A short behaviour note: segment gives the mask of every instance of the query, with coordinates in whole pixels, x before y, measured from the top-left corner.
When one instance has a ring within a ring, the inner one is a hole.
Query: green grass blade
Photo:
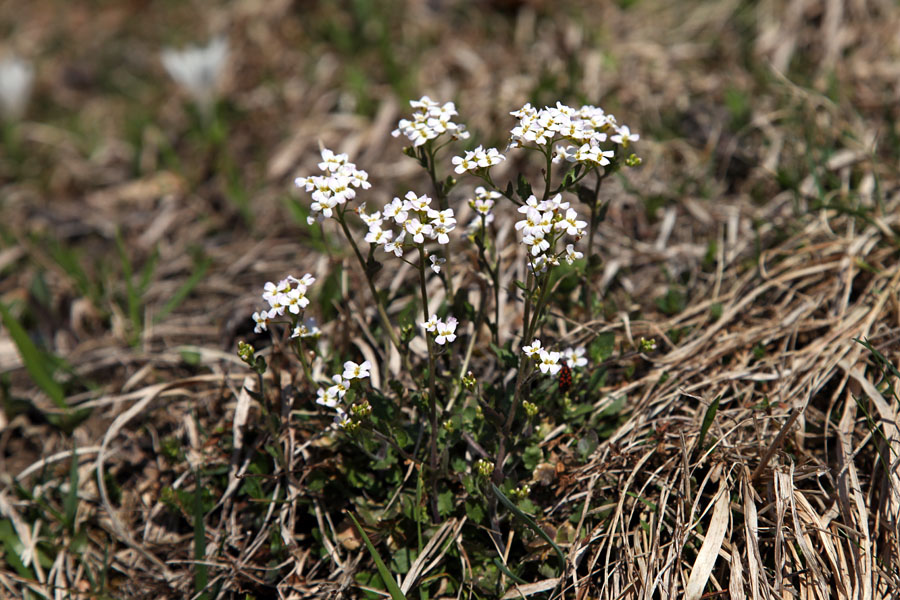
[[[388,590],[391,596],[392,600],[406,600],[406,597],[400,588],[396,583],[391,573],[385,564],[378,552],[352,512],[347,512],[364,541],[375,563],[380,576]]]
[[[68,407],[65,401],[65,394],[62,386],[53,379],[52,372],[47,370],[47,358],[31,340],[25,330],[13,316],[5,304],[0,303],[0,315],[5,326],[17,348],[24,364],[32,379],[50,398],[54,405],[61,409],[67,409]]]
[[[73,441],[72,460],[70,470],[69,490],[64,499],[63,506],[65,518],[64,524],[70,533],[74,532],[76,520],[78,504],[78,495],[77,495],[79,483],[77,444]]]
[[[175,293],[154,318],[154,323],[158,323],[176,308],[191,292],[204,277],[211,263],[211,259],[204,259],[197,267],[196,271],[189,278]]]
[[[702,451],[706,436],[710,428],[713,423],[719,407],[720,397],[717,396],[707,409],[702,422],[698,441],[697,450]]]
[[[194,574],[196,597],[201,600],[205,600],[208,596],[205,592],[208,582],[208,567],[204,562],[206,559],[206,549],[205,528],[203,502],[203,487],[198,484],[194,493],[193,502],[194,556]]]
[[[496,495],[502,504],[520,519],[528,525],[533,531],[550,544],[557,554],[563,567],[566,561],[565,555],[561,549],[549,535],[535,522],[533,518],[521,510],[507,497],[503,493],[493,482],[491,486],[495,495]]]

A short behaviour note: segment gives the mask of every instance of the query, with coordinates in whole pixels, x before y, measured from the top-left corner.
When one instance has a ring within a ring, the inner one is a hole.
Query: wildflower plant
[[[557,374],[564,368],[567,385],[560,406],[571,407],[569,385],[588,364],[586,347],[562,347],[548,316],[564,279],[574,278],[590,291],[590,274],[584,256],[592,256],[596,230],[606,211],[599,195],[603,181],[622,167],[641,163],[630,150],[640,137],[597,106],[536,108],[528,104],[510,114],[516,119],[505,151],[494,148],[455,149],[469,135],[452,102],[440,103],[426,97],[411,102],[412,114],[400,121],[393,135],[409,142],[404,153],[418,161],[430,179],[430,190],[410,190],[378,207],[368,206],[365,192],[371,188],[368,174],[343,154],[321,147],[318,173],[297,177],[294,184],[309,197],[308,225],[331,229],[343,237],[357,263],[380,324],[370,327],[373,337],[385,341],[376,362],[338,353],[338,347],[308,323],[306,314],[316,278],[311,274],[264,284],[263,305],[252,316],[257,333],[271,332],[276,345],[286,341],[305,374],[310,409],[320,410],[349,441],[369,453],[384,444],[417,468],[426,486],[414,487],[430,509],[430,521],[437,522],[455,509],[456,502],[445,495],[462,484],[466,496],[485,496],[488,515],[466,503],[468,516],[490,518],[496,540],[497,498],[492,489],[526,503],[531,492],[517,454],[533,440],[539,419],[553,406]],[[512,153],[530,152],[539,157],[543,178],[533,186],[523,174],[501,186],[492,171]],[[405,262],[416,276],[404,289],[416,292],[412,308],[395,306],[401,295],[386,289],[378,274],[389,265],[395,273]],[[498,247],[496,222],[512,218],[523,264],[511,261]],[[499,307],[511,295],[516,302],[518,330],[504,330]],[[525,280],[504,288],[505,274],[524,265]],[[399,355],[403,370],[391,372],[388,358]],[[390,315],[416,314],[411,324]]]

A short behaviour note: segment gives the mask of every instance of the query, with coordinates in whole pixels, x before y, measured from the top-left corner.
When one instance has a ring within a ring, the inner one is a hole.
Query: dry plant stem
[[[438,459],[437,448],[438,426],[437,395],[435,373],[435,362],[434,341],[430,332],[426,332],[426,338],[429,362],[429,390],[428,394],[429,406],[429,418],[431,431],[430,442],[430,457],[429,461],[430,473],[432,515],[435,522],[440,518],[437,506],[437,473]],[[419,269],[420,289],[423,303],[424,317],[427,321],[430,317],[426,285],[425,262],[425,252],[421,243],[418,247],[419,253]]]

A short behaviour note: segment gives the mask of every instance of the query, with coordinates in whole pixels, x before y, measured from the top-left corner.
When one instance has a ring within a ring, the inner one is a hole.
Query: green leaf
[[[492,490],[502,504],[521,520],[538,535],[546,541],[556,552],[560,561],[560,566],[561,570],[565,566],[566,560],[564,553],[551,537],[528,515],[522,511],[508,498],[503,493],[495,484],[491,483]]]
[[[517,180],[517,196],[524,201],[532,195],[532,188],[530,184],[524,176],[520,173]]]
[[[445,517],[451,514],[455,507],[453,491],[448,490],[438,494],[437,505],[438,503],[438,510],[441,516]]]
[[[612,356],[615,348],[615,332],[601,332],[590,345],[588,351],[591,360],[595,363],[601,363]]]
[[[68,407],[65,401],[65,394],[62,386],[53,379],[52,373],[47,370],[48,356],[37,348],[24,329],[12,315],[5,304],[0,303],[0,315],[4,325],[17,348],[24,364],[32,379],[50,398],[54,405],[61,409],[67,409]]]
[[[522,456],[523,466],[529,470],[533,470],[543,459],[543,452],[539,445],[532,445],[525,449]]]
[[[77,443],[73,443],[72,459],[70,470],[70,474],[69,489],[63,502],[63,508],[65,517],[64,522],[66,527],[70,533],[74,530],[78,505],[78,497],[77,495],[79,483],[78,466]]]
[[[491,349],[502,363],[505,368],[512,368],[517,366],[518,362],[517,356],[507,347],[500,347],[490,342],[490,347]]]
[[[386,566],[380,555],[363,529],[352,512],[348,512],[348,516],[350,517],[364,541],[369,552],[375,563],[380,576],[390,595],[393,600],[406,600],[406,597],[393,578],[392,574]]]

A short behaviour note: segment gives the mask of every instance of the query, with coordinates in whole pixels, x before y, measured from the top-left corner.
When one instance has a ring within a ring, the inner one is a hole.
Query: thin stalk
[[[435,373],[436,359],[435,361],[434,341],[430,332],[426,332],[426,338],[429,362],[429,391],[428,395],[429,405],[429,418],[431,431],[430,446],[430,458],[429,462],[430,472],[432,515],[435,523],[439,517],[437,506],[437,474],[438,460],[437,447],[438,425],[437,394]],[[425,260],[425,251],[421,243],[418,247],[419,253],[419,270],[420,288],[423,304],[424,315],[427,321],[430,317],[426,285]]]
[[[364,274],[377,308],[378,313],[383,325],[396,349],[405,356],[402,349],[400,340],[393,328],[382,301],[375,288],[374,283],[368,274],[365,261],[346,223],[343,213],[339,213],[337,219],[359,262]]]

